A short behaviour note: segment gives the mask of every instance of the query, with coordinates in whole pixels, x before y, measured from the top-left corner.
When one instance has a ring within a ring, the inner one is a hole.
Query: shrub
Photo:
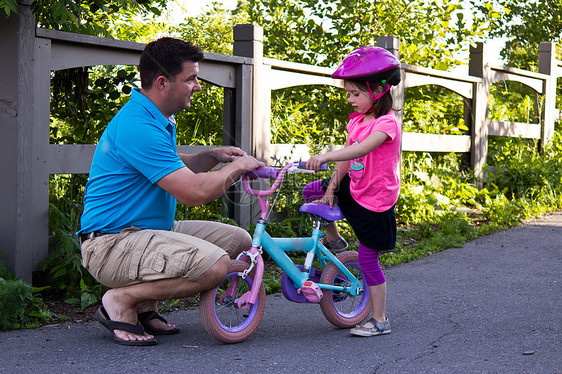
[[[14,275],[7,270],[7,266],[4,262],[0,261],[0,331],[23,328],[37,327],[41,323],[51,321],[52,315],[47,309],[42,300],[37,294],[43,288],[35,288],[19,279],[15,279]]]

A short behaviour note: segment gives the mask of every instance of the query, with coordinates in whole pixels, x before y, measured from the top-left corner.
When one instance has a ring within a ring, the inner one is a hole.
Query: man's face
[[[189,109],[192,97],[195,91],[200,91],[201,87],[197,78],[199,71],[198,62],[185,61],[183,65],[182,71],[174,77],[174,80],[168,80],[166,89],[167,103],[170,112],[173,114],[185,109]]]

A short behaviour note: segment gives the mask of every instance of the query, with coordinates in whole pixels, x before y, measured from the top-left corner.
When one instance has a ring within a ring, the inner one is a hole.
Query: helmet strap
[[[386,80],[382,80],[381,82],[382,84],[386,83],[387,85],[386,89],[378,95],[376,97],[371,89],[368,81],[366,81],[366,86],[367,84],[368,91],[372,100],[375,101],[381,98],[385,93],[389,91],[391,87],[389,83],[386,82]]]

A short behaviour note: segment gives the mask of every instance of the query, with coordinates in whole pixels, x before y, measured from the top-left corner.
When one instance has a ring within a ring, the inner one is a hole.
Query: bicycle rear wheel
[[[245,309],[239,308],[234,301],[252,288],[254,272],[251,272],[244,280],[237,274],[243,271],[249,267],[248,263],[237,260],[231,261],[231,269],[225,280],[216,288],[206,291],[201,294],[199,309],[202,323],[207,332],[217,340],[224,343],[235,343],[240,342],[248,338],[255,330],[261,321],[264,313],[266,293],[263,284],[260,287],[256,303]],[[225,292],[230,288],[228,296]]]
[[[357,252],[351,251],[347,251],[336,255],[337,259],[361,282],[364,290],[363,294],[355,296],[343,291],[323,290],[324,294],[320,302],[321,310],[328,321],[337,327],[342,328],[349,328],[355,326],[365,319],[372,307],[369,297],[369,291],[364,277],[359,265]],[[334,263],[329,262],[323,271],[320,280],[320,284],[328,284],[338,286],[345,286],[351,283],[347,278]]]

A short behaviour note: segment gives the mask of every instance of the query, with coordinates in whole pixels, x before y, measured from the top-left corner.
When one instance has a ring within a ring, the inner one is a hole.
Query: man
[[[241,228],[215,222],[197,221],[174,222],[176,200],[191,206],[199,205],[218,199],[244,173],[255,169],[263,164],[236,147],[219,147],[193,155],[178,154],[176,150],[176,134],[173,114],[190,107],[192,95],[201,89],[198,80],[198,63],[203,57],[202,50],[188,42],[166,37],[147,44],[139,63],[142,88],[134,90],[130,99],[110,122],[100,139],[92,163],[84,200],[84,212],[81,219],[81,230],[77,233],[81,238],[82,264],[99,282],[111,288],[103,296],[102,305],[95,314],[98,321],[112,332],[115,340],[121,345],[156,345],[155,334],[172,334],[180,331],[176,326],[168,323],[157,311],[157,301],[190,296],[217,286],[226,276],[230,266],[230,259],[251,245],[251,236]],[[219,163],[227,163],[217,171],[208,172]]]

